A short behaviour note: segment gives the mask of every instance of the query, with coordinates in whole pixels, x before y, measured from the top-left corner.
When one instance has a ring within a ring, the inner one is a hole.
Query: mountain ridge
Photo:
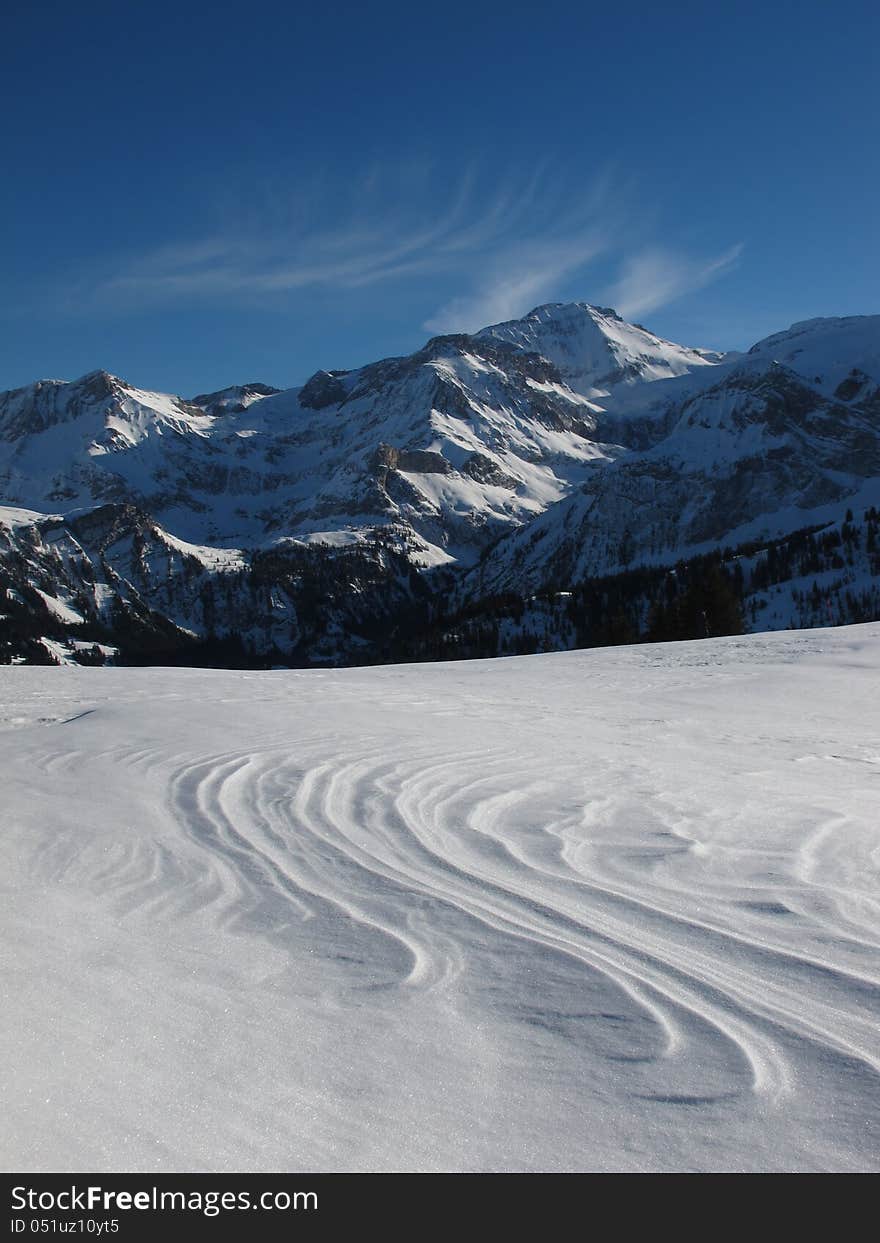
[[[347,370],[317,371],[302,386],[280,391],[256,381],[186,398],[140,389],[100,369],[71,382],[43,380],[0,395],[1,580],[24,598],[28,586],[78,612],[62,601],[82,594],[86,613],[112,637],[107,600],[194,638],[244,632],[255,646],[308,659],[303,636],[322,660],[353,659],[374,641],[359,632],[357,583],[370,585],[362,612],[367,630],[388,614],[378,603],[377,583],[389,582],[388,602],[406,612],[439,595],[473,607],[489,594],[539,591],[550,582],[568,584],[697,555],[738,539],[778,539],[818,521],[842,521],[843,508],[874,505],[880,468],[880,316],[804,320],[757,343],[744,355],[679,346],[590,303],[557,303],[473,333],[433,337],[417,351]],[[114,542],[83,516],[113,511]],[[90,566],[91,581],[77,583],[73,563]],[[277,581],[265,594],[267,566],[276,566]]]

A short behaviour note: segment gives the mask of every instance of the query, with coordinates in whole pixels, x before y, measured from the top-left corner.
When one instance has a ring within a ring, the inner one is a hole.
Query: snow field
[[[0,867],[3,962],[1,1055],[8,1074],[0,1146],[6,1169],[129,1170],[861,1170],[878,1168],[880,1101],[877,679],[880,670],[880,625],[454,664],[301,672],[0,668],[0,753],[5,791]]]

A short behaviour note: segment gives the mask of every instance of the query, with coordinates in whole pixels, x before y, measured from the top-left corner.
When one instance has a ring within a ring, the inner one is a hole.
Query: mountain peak
[[[127,387],[120,378],[101,368],[86,374],[73,382],[73,388],[85,396],[97,400],[113,396],[118,393],[120,389]]]
[[[490,326],[475,335],[512,344],[525,351],[540,354],[554,364],[571,389],[586,397],[604,396],[619,386],[682,375],[694,369],[720,361],[721,355],[672,343],[657,336],[641,326],[628,323],[614,309],[583,302],[545,304],[535,308],[522,318]]]
[[[830,391],[840,384],[854,368],[872,378],[875,383],[880,383],[880,316],[820,317],[797,322],[787,329],[764,338],[751,347],[746,358],[759,365],[769,358]]]
[[[266,397],[278,394],[281,390],[261,382],[249,382],[239,385],[233,385],[208,393],[201,393],[190,399],[187,404],[199,408],[212,415],[243,413],[249,406]]]
[[[542,318],[553,318],[561,315],[565,316],[584,312],[592,318],[598,318],[616,320],[622,322],[622,318],[614,308],[600,306],[583,301],[547,303],[534,307],[523,319]]]

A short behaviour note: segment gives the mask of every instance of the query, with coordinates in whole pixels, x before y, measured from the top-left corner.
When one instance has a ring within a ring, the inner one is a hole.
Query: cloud
[[[468,291],[449,299],[424,322],[424,329],[433,332],[471,331],[524,314],[535,305],[552,299],[561,287],[620,242],[628,221],[627,189],[607,170],[576,192],[552,178],[545,167],[535,172],[528,195],[518,195],[519,214],[515,236],[500,230],[493,235],[492,244],[464,276]]]
[[[96,291],[107,299],[125,301],[171,301],[189,297],[283,293],[312,286],[352,287],[376,283],[424,266],[436,237],[433,230],[392,235],[370,233],[356,228],[278,238],[219,237],[157,250],[103,278]]]
[[[743,250],[743,244],[739,243],[713,259],[699,260],[680,255],[658,247],[648,248],[625,260],[620,278],[603,296],[603,301],[607,301],[625,318],[649,312],[688,293],[694,292],[727,273],[735,266]]]
[[[610,262],[634,243],[643,247],[625,259],[618,280],[602,293],[582,281],[583,295],[616,307],[625,317],[644,313],[713,281],[734,265],[743,247],[736,246],[712,260],[696,260],[659,247],[645,247],[645,221],[640,218],[633,181],[608,171],[587,181],[575,172],[570,179],[547,159],[520,175],[492,176],[485,166],[465,166],[452,178],[444,164],[373,165],[342,180],[327,169],[293,186],[282,177],[241,191],[239,198],[216,209],[223,217],[200,235],[172,240],[138,254],[94,261],[81,279],[58,294],[71,307],[104,310],[199,304],[285,308],[302,291],[326,291],[342,299],[348,291],[422,283],[426,310],[436,301],[422,326],[430,333],[469,331],[526,313],[534,305],[554,299],[599,260]]]
[[[222,225],[202,236],[177,240],[143,252],[92,265],[68,299],[80,306],[131,308],[187,302],[236,303],[255,298],[273,304],[286,295],[313,288],[341,292],[397,282],[425,280],[427,298],[434,291],[462,290],[429,316],[431,331],[473,327],[519,312],[525,304],[550,296],[559,283],[590,261],[606,244],[607,229],[599,225],[600,215],[607,214],[610,180],[601,178],[575,190],[545,164],[537,164],[526,177],[509,174],[489,182],[488,174],[466,166],[455,179],[423,166],[392,170],[372,166],[340,188],[324,174],[297,188],[264,187],[237,210],[227,211]]]
[[[374,167],[337,188],[321,174],[294,189],[262,188],[237,211],[228,212],[222,227],[202,236],[166,244],[104,264],[97,278],[91,280],[92,294],[101,303],[132,304],[281,293],[317,286],[343,289],[364,286],[456,266],[488,250],[497,236],[514,234],[531,192],[528,187],[499,187],[487,194],[476,185],[474,174],[466,169],[453,185],[433,186],[423,172],[408,171],[390,175]]]
[[[534,241],[512,246],[494,259],[472,292],[452,299],[425,321],[424,328],[431,332],[471,331],[521,315],[537,304],[549,300],[560,286],[604,251],[607,242],[598,228],[590,232],[551,241]]]

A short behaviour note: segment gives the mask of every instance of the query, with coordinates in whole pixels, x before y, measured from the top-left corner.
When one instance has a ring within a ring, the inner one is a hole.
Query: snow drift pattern
[[[866,1169],[877,1166],[880,1083],[876,794],[879,748],[866,734],[880,662],[880,626],[450,665],[278,673],[1,669],[4,728],[0,740],[5,797],[3,939],[16,950],[4,968],[3,1060],[8,1084],[2,1158],[11,1169],[343,1169],[347,1170]]]

